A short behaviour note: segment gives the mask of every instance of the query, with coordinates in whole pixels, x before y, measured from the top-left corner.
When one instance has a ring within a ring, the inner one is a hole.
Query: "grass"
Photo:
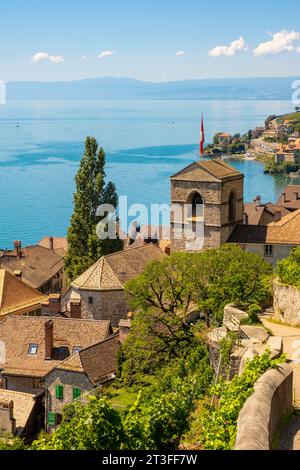
[[[110,402],[113,408],[125,408],[131,405],[135,400],[137,396],[138,395],[134,392],[124,388],[125,389],[119,389],[116,393],[111,399]]]
[[[279,117],[278,119],[277,117],[277,122],[282,122],[287,119],[287,120],[296,121],[300,123],[300,112],[296,112],[288,114]]]

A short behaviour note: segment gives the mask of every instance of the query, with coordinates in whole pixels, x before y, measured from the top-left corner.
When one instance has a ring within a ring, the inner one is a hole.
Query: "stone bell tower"
[[[171,178],[171,206],[176,209],[171,211],[171,251],[196,251],[207,248],[217,248],[226,243],[232,232],[237,224],[243,223],[243,185],[244,175],[221,159],[213,159],[208,161],[204,160],[194,162]],[[191,244],[191,233],[195,232],[196,239],[199,232],[194,229],[197,223],[202,224],[199,238],[203,238],[203,244]],[[188,238],[184,229],[190,227]],[[178,217],[179,213],[186,214],[182,217]]]

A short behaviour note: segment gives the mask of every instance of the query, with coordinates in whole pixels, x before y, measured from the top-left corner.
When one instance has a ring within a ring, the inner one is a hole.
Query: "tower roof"
[[[237,177],[243,176],[243,174],[239,171],[221,159],[214,159],[212,160],[200,160],[191,164],[173,176],[172,175],[171,180],[186,181],[199,181],[218,182],[228,178]]]

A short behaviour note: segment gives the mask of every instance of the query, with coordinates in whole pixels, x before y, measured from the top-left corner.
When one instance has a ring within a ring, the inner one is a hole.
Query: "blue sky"
[[[300,71],[300,0],[252,0],[248,2],[233,0],[122,0],[43,0],[0,0],[0,80],[68,80],[102,76],[129,77],[153,81],[252,76],[298,76]]]

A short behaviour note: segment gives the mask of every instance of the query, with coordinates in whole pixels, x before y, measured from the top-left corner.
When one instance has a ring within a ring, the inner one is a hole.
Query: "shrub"
[[[279,278],[283,283],[295,286],[300,288],[300,247],[298,247],[293,250],[288,258],[282,260],[277,263],[276,272]]]

